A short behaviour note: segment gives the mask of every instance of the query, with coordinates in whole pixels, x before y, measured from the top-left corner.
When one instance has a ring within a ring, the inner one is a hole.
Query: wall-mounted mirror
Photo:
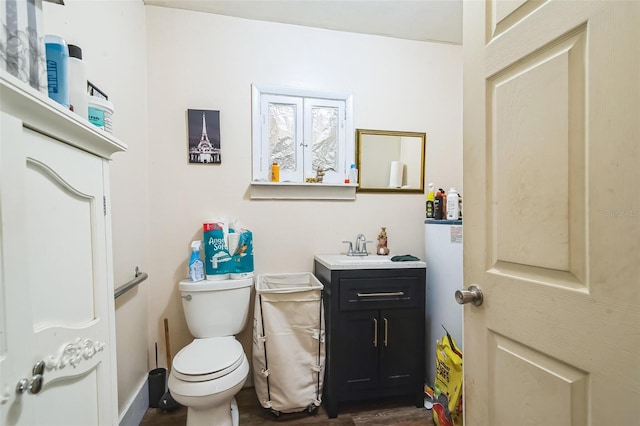
[[[359,172],[359,183],[357,191],[362,192],[407,192],[424,193],[424,159],[426,133],[376,130],[356,129],[356,159]]]

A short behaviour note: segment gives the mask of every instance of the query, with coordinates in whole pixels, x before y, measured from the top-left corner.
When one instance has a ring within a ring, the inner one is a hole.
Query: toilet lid
[[[187,381],[205,381],[214,379],[225,375],[235,370],[242,363],[244,356],[244,352],[242,346],[233,336],[228,337],[223,337],[200,339],[196,339],[190,344],[181,350],[175,357],[172,364],[173,371],[172,372],[177,378]]]

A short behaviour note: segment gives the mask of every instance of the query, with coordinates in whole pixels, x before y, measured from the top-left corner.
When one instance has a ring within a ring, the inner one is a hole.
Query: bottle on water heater
[[[442,220],[443,218],[443,195],[440,189],[438,191],[435,196],[434,205],[434,219],[438,220]]]
[[[433,219],[434,217],[434,204],[435,200],[434,185],[433,183],[430,183],[426,201],[426,218],[429,219]]]
[[[447,195],[447,212],[446,216],[447,220],[459,220],[459,207],[458,194],[455,188],[451,187]]]

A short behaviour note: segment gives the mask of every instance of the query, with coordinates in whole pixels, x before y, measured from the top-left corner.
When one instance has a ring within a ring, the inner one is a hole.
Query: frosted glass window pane
[[[269,139],[270,163],[278,163],[281,170],[287,170],[292,171],[296,170],[296,165],[297,161],[296,154],[296,142],[295,138],[296,132],[296,105],[284,104],[269,104],[268,116],[269,118]]]
[[[331,169],[339,172],[337,163],[338,143],[338,109],[331,107],[313,107],[311,112],[312,128],[312,164],[313,170],[321,169],[324,170]]]

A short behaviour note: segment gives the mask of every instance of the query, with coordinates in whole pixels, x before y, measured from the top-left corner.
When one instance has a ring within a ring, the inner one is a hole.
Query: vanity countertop
[[[393,254],[382,256],[378,255],[358,256],[348,256],[345,254],[316,254],[314,259],[326,267],[333,270],[347,270],[370,269],[398,269],[421,268],[426,268],[426,262],[420,261],[401,261],[397,262],[391,261]]]

